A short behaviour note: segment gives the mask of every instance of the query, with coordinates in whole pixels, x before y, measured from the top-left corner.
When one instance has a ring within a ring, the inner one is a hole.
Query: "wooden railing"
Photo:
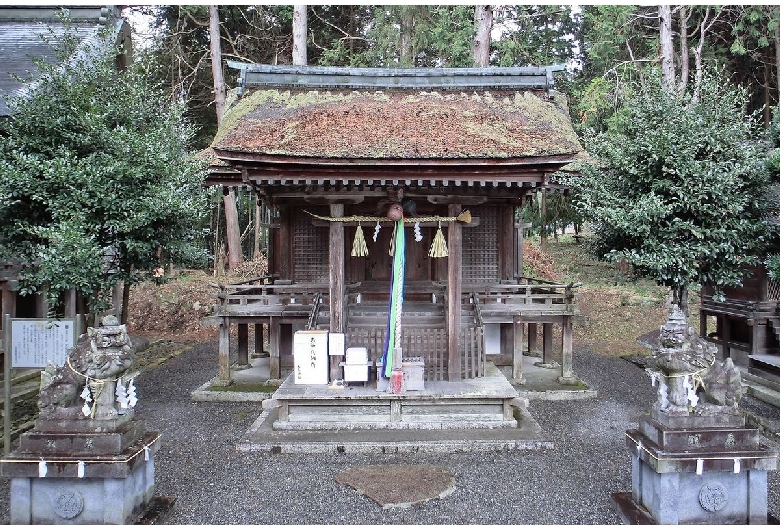
[[[576,288],[580,287],[581,283],[560,284],[532,278],[520,277],[517,283],[504,283],[472,285],[466,287],[474,298],[474,303],[481,306],[497,304],[516,306],[528,306],[552,308],[556,306],[573,306],[576,298]]]

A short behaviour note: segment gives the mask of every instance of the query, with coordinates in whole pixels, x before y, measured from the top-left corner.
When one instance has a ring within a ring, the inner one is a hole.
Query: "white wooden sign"
[[[318,384],[327,385],[329,374],[328,343],[328,332],[323,330],[312,330],[310,331],[296,331],[294,335],[293,348],[295,376],[294,380],[295,384]]]
[[[11,366],[15,368],[46,368],[47,362],[51,362],[57,366],[64,366],[69,349],[73,347],[76,339],[75,320],[21,319],[11,319]]]

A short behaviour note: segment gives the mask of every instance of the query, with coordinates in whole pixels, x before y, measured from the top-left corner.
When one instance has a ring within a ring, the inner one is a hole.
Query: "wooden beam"
[[[462,274],[462,237],[461,222],[451,221],[448,225],[448,276],[447,280],[448,290],[448,372],[447,376],[449,381],[457,381],[462,379],[461,370],[460,340],[461,334],[461,296]],[[448,209],[448,216],[455,217],[461,212],[461,204],[449,204]]]
[[[432,204],[439,205],[457,204],[471,206],[484,204],[488,200],[488,196],[472,196],[470,197],[458,195],[429,195],[425,198]]]
[[[358,204],[364,202],[366,196],[355,194],[353,190],[344,190],[347,192],[342,194],[336,193],[328,194],[304,195],[303,199],[308,203],[316,205],[330,205],[335,203],[344,204]]]
[[[330,294],[329,298],[330,332],[337,333],[343,333],[343,319],[345,288],[345,241],[343,224],[338,222],[331,222],[329,229]],[[341,357],[330,356],[330,382],[339,379]],[[343,217],[345,209],[343,204],[330,204],[330,217]]]

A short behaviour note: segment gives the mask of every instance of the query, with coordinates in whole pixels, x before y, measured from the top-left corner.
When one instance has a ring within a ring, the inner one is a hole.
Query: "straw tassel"
[[[361,225],[358,224],[352,248],[351,256],[356,257],[364,257],[368,256],[368,250]]]
[[[441,228],[441,223],[439,222],[437,231],[429,251],[429,256],[436,258],[441,257],[448,257],[448,251],[446,243]]]

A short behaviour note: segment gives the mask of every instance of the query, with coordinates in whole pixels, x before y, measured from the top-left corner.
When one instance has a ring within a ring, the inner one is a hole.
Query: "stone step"
[[[747,385],[747,394],[759,400],[776,407],[780,407],[780,392],[779,392],[768,387],[752,383]]]
[[[752,374],[742,369],[741,374],[743,385],[764,387],[776,392],[780,392],[780,382],[768,379],[757,374]]]

